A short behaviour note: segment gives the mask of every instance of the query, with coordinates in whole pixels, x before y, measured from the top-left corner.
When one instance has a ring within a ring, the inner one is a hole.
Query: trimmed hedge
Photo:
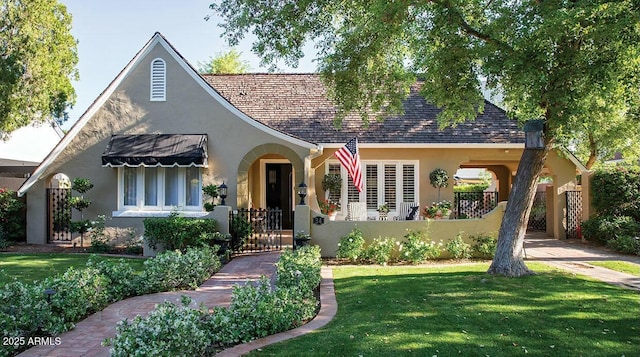
[[[168,217],[156,217],[144,219],[144,238],[152,249],[158,249],[158,245],[169,251],[176,250],[185,251],[187,247],[196,247],[209,245],[214,233],[217,231],[217,221],[210,219],[196,219],[179,216],[176,212],[172,212]]]

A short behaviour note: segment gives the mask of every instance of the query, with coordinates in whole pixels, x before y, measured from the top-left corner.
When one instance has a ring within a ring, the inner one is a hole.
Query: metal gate
[[[582,218],[582,195],[581,191],[565,191],[566,203],[566,239],[582,239],[581,231],[580,227]]]
[[[484,192],[481,191],[477,192],[454,192],[453,215],[455,219],[463,219],[480,218],[491,211],[497,206],[499,194],[497,191],[489,192]]]
[[[71,230],[71,207],[69,203],[69,199],[71,196],[71,189],[65,188],[49,188],[47,191],[47,219],[48,241],[71,241],[72,237]]]
[[[546,191],[538,191],[535,195],[530,214],[528,223],[527,230],[532,231],[546,231]]]
[[[275,209],[243,209],[233,210],[230,214],[230,232],[232,236],[231,246],[234,252],[257,252],[278,250],[282,250],[282,221],[283,211],[277,208]]]

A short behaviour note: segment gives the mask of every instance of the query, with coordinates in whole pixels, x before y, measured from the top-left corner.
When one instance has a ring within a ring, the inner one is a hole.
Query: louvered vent
[[[151,64],[151,82],[150,101],[166,101],[166,65],[164,60],[158,58],[153,60]]]

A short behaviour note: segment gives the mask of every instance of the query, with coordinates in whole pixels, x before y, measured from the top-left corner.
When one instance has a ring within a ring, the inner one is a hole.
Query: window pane
[[[391,211],[396,209],[396,164],[388,164],[384,166],[384,199],[387,203]]]
[[[416,202],[415,187],[415,168],[413,164],[404,164],[403,167],[403,202]]]
[[[165,168],[165,193],[164,206],[178,206],[178,193],[179,189],[178,174],[178,168]]]
[[[341,175],[341,168],[340,164],[329,164],[328,167],[328,173],[333,174]],[[339,192],[334,192],[330,191],[328,199],[334,202],[338,202],[340,201],[341,193]]]
[[[378,169],[377,165],[366,165],[366,197],[367,209],[374,210],[378,208],[378,185],[377,187],[378,179]]]
[[[353,183],[353,181],[349,175],[347,173],[346,177],[347,183],[347,202],[359,202],[359,193],[357,189]]]
[[[123,204],[126,206],[136,206],[137,204],[136,198],[137,194],[137,168],[128,167],[124,166],[123,169]]]
[[[201,196],[199,168],[193,167],[188,167],[185,174],[186,178],[186,206],[200,206],[200,198]]]
[[[144,188],[145,192],[145,205],[150,206],[156,206],[157,204],[158,185],[157,182],[158,169],[154,167],[152,168],[145,168],[144,170],[145,182],[145,186]]]

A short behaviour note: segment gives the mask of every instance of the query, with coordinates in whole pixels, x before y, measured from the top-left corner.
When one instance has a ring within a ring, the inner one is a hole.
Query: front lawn
[[[623,261],[590,261],[586,263],[593,265],[606,268],[612,270],[629,274],[640,277],[640,265],[629,262]]]
[[[69,267],[84,268],[88,260],[91,255],[85,254],[49,253],[4,253],[0,255],[0,270],[5,272],[0,274],[0,285],[11,281],[14,277],[18,280],[25,283],[64,273]],[[143,264],[146,259],[136,258],[126,258],[126,260],[135,271],[142,271],[144,268]],[[121,257],[99,257],[101,259],[117,261]]]
[[[255,351],[251,355],[268,356],[307,356],[314,355],[367,356],[522,356],[628,356],[637,355],[640,344],[640,295],[636,292],[556,270],[540,263],[530,263],[529,266],[540,274],[516,279],[486,275],[488,264],[440,267],[385,267],[371,266],[334,268],[334,278],[339,312],[332,322],[318,331]]]

